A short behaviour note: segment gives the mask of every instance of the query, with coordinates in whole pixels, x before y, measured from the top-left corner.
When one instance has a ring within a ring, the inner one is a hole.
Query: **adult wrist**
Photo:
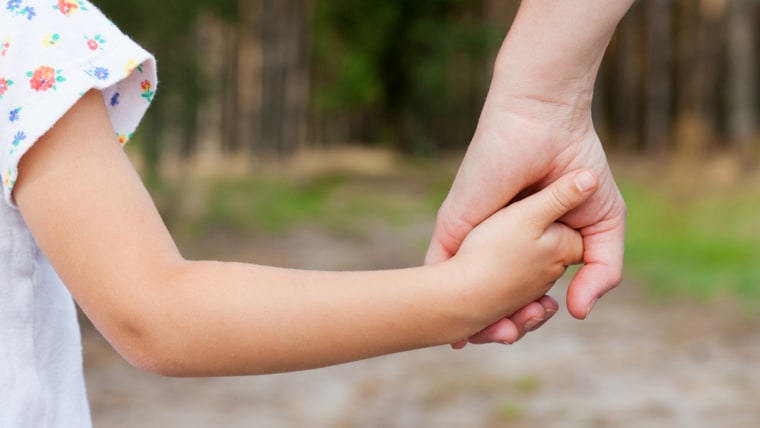
[[[630,7],[634,0],[588,0],[579,5],[574,2],[539,0],[523,0],[514,22],[496,58],[492,89],[520,99],[533,100],[581,109],[590,108],[596,76],[606,48],[619,21]]]
[[[569,109],[577,112],[590,111],[595,83],[604,48],[601,48],[598,56],[592,59],[578,57],[570,53],[547,53],[535,54],[538,47],[516,41],[511,41],[508,37],[498,54],[495,61],[492,81],[489,95],[502,101],[517,102],[533,108]]]

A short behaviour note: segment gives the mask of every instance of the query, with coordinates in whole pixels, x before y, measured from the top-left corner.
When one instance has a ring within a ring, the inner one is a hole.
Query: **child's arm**
[[[183,260],[135,171],[115,139],[100,93],[93,91],[84,96],[23,158],[14,196],[33,235],[83,310],[109,341],[126,359],[138,366],[167,375],[223,375],[265,373],[311,368],[416,348],[449,343],[471,335],[544,294],[569,264],[580,261],[582,246],[579,234],[554,220],[585,200],[597,186],[593,175],[591,187],[582,192],[572,181],[579,173],[568,175],[542,192],[502,210],[470,234],[458,255],[444,263],[411,269],[365,272],[326,272],[295,270],[236,263]]]

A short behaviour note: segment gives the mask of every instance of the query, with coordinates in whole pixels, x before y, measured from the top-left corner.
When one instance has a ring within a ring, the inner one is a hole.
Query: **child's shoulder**
[[[103,13],[89,2],[80,0],[8,0],[4,9],[0,10],[0,125],[0,170],[6,200],[12,203],[11,192],[16,180],[18,162],[23,154],[89,90],[97,89],[103,92],[119,140],[124,143],[133,132],[152,99],[156,87],[155,64],[151,55],[119,30]]]

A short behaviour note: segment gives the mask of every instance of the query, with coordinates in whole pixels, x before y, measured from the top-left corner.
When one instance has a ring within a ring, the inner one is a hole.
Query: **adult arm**
[[[227,375],[264,373],[311,368],[454,341],[470,335],[544,294],[569,264],[578,261],[583,250],[578,233],[553,221],[588,197],[597,185],[581,189],[573,183],[573,174],[559,180],[551,192],[545,192],[501,212],[468,239],[459,255],[444,263],[410,269],[366,272],[327,272],[286,269],[249,264],[185,260],[179,252],[134,169],[116,140],[100,93],[90,91],[22,158],[14,196],[34,237],[85,313],[115,348],[134,365],[166,375]],[[502,255],[511,253],[506,263]]]
[[[584,265],[571,281],[567,294],[568,311],[577,318],[585,318],[598,298],[621,282],[626,208],[609,169],[604,152],[592,124],[591,103],[595,79],[605,50],[617,24],[632,4],[632,0],[586,0],[579,2],[556,0],[524,0],[497,57],[491,85],[476,131],[449,193],[439,211],[434,233],[426,259],[427,263],[435,263],[452,257],[469,231],[490,215],[520,195],[542,188],[567,171],[581,167],[592,168],[600,178],[600,189],[583,205],[562,218],[563,222],[581,231],[584,241]],[[523,329],[522,320],[505,319],[473,341],[502,340],[488,331]]]

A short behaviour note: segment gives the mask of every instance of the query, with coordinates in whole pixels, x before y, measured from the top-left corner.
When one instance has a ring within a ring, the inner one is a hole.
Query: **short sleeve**
[[[106,17],[87,0],[7,0],[4,8],[0,10],[0,167],[5,201],[13,206],[12,192],[18,173],[18,164],[24,153],[61,118],[77,101],[80,97],[92,89],[101,89],[118,141],[123,144],[128,141],[152,101],[157,83],[155,61],[152,55],[126,36]]]

